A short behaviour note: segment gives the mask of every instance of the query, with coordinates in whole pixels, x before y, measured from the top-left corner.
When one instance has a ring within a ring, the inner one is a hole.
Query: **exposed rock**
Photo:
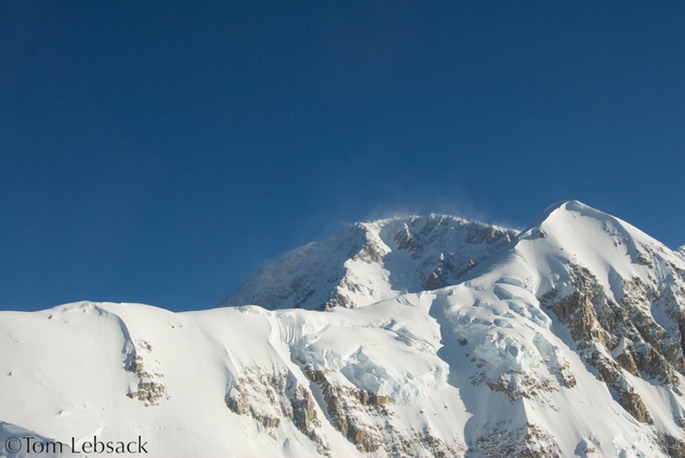
[[[321,426],[321,423],[317,416],[314,400],[308,390],[301,386],[297,386],[296,396],[292,399],[293,411],[293,415],[296,425],[304,432],[308,434],[312,432],[312,430]]]
[[[132,399],[136,399],[142,402],[147,406],[157,406],[166,393],[166,386],[160,381],[165,376],[160,370],[146,369],[148,364],[158,369],[160,363],[154,359],[152,346],[146,340],[138,340],[135,345],[131,344],[128,346],[124,364],[125,370],[133,373],[137,379],[137,384],[135,389],[131,389],[126,395]]]
[[[316,404],[308,388],[299,384],[296,377],[289,371],[285,371],[269,373],[258,367],[246,369],[246,375],[234,381],[228,388],[225,400],[227,407],[236,414],[250,416],[261,426],[268,429],[281,427],[283,421],[291,421],[301,433],[316,444],[317,451],[324,456],[331,456],[330,446],[324,434],[320,432],[321,422],[316,413]]]
[[[674,337],[665,331],[648,312],[656,301],[668,296],[668,290],[661,294],[637,278],[622,283],[622,297],[619,305],[612,301],[589,270],[577,265],[568,273],[576,290],[566,297],[559,297],[555,289],[542,296],[539,301],[554,312],[560,320],[568,326],[569,332],[585,361],[598,372],[598,378],[606,382],[616,393],[618,403],[640,422],[651,424],[653,420],[644,402],[623,375],[623,371],[667,385],[679,394],[680,374],[683,370],[682,330],[675,331],[680,335]],[[682,312],[674,310],[673,303],[678,304],[674,297],[668,310],[680,318]]]
[[[379,449],[381,445],[381,435],[374,425],[366,423],[358,413],[365,410],[375,410],[377,415],[387,416],[388,412],[379,404],[375,404],[372,400],[374,396],[361,390],[357,390],[346,387],[336,386],[330,382],[323,371],[317,371],[305,366],[304,372],[310,380],[319,385],[325,401],[328,414],[333,426],[361,451],[366,452],[373,452]],[[366,405],[361,401],[366,400]]]
[[[164,396],[166,389],[163,384],[149,381],[151,382],[140,382],[137,390],[127,393],[128,397],[142,401],[148,406],[159,405],[159,399]]]
[[[334,427],[363,453],[381,453],[388,456],[423,456],[428,455],[438,457],[453,457],[464,456],[464,444],[448,444],[426,431],[419,433],[413,430],[398,430],[393,424],[392,399],[388,396],[380,395],[349,387],[334,385],[325,372],[314,370],[305,365],[302,369],[308,378],[318,385],[324,398],[329,420]]]
[[[625,388],[620,385],[613,384],[612,386],[619,392],[619,402],[623,408],[627,410],[637,420],[642,423],[653,424],[654,422],[641,397],[630,387]]]
[[[673,458],[685,458],[685,441],[678,438],[669,434],[659,434],[659,443],[663,451]]]
[[[486,428],[488,434],[477,438],[471,445],[466,456],[470,457],[485,456],[489,458],[561,458],[560,448],[552,436],[540,427],[529,423],[524,427],[513,430],[509,429],[507,424],[499,422]]]

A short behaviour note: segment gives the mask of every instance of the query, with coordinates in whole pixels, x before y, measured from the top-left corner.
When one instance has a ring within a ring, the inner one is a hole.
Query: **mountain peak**
[[[621,238],[623,243],[638,242],[646,244],[661,244],[659,242],[627,222],[610,214],[594,208],[577,200],[566,200],[548,207],[540,218],[532,225],[523,231],[522,235],[549,235],[558,240],[558,245],[564,245],[574,240],[578,240],[584,243],[590,243],[590,240],[579,240],[586,236],[594,240],[601,234],[605,237]],[[614,246],[619,242],[613,241]]]
[[[589,269],[594,274],[610,296],[615,299],[620,298],[622,294],[621,283],[637,278],[646,283],[654,283],[669,275],[667,265],[677,260],[677,255],[658,241],[622,219],[601,211],[575,200],[567,200],[549,207],[538,221],[521,233],[515,250],[524,256],[527,262],[539,268],[555,271],[553,267],[537,265],[552,260],[567,266],[578,266]]]
[[[591,207],[578,200],[572,199],[567,199],[555,203],[551,205],[545,210],[545,214],[551,213],[553,211],[561,209],[561,210],[574,211],[579,211],[583,209],[591,208]]]
[[[539,226],[546,222],[560,218],[564,218],[568,217],[569,213],[598,218],[603,218],[611,215],[609,215],[586,204],[577,200],[565,200],[556,203],[550,206],[544,211],[542,215],[533,226]]]
[[[441,214],[431,214],[427,216],[408,215],[367,222],[356,223],[333,238],[296,249],[265,265],[258,273],[222,302],[222,306],[257,304],[270,309],[290,307],[323,310],[338,306],[352,308],[367,305],[405,293],[436,289],[456,282],[477,264],[516,236],[515,230]]]

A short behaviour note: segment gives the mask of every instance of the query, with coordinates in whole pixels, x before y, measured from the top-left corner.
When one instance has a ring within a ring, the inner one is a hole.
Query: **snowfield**
[[[74,443],[80,451],[88,441],[146,441],[150,457],[332,456],[605,457],[685,456],[685,357],[685,258],[624,221],[573,200],[551,206],[537,222],[521,232],[443,215],[403,217],[357,224],[331,240],[306,245],[265,266],[218,307],[198,312],[175,313],[148,305],[80,302],[37,312],[0,312],[0,456],[84,456],[65,446],[61,453],[31,453],[30,443]]]

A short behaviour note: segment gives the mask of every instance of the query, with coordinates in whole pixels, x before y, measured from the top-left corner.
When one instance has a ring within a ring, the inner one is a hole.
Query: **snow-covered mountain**
[[[146,442],[147,456],[467,456],[471,457],[630,456],[685,456],[685,257],[682,250],[673,251],[624,221],[573,200],[551,206],[537,222],[521,232],[447,216],[403,217],[356,225],[331,240],[307,245],[269,264],[222,303],[233,306],[179,314],[146,305],[80,302],[34,313],[0,312],[0,455],[22,456],[30,444],[64,442],[62,455],[55,449],[34,456],[80,456],[96,439],[113,445]]]

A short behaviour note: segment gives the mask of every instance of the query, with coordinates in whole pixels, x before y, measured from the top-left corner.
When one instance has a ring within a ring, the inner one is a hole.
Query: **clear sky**
[[[180,311],[214,306],[265,261],[308,241],[325,238],[350,222],[403,212],[449,212],[524,228],[554,202],[572,197],[627,220],[675,249],[685,241],[685,2],[401,2],[228,2],[94,1],[50,2],[0,2],[0,309],[35,310],[77,300],[137,301]]]

